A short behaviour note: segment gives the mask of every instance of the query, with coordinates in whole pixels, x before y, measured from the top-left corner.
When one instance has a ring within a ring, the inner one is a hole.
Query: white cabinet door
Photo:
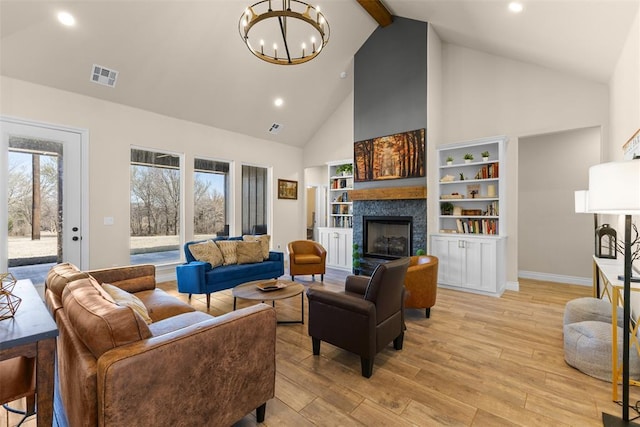
[[[465,279],[462,285],[469,288],[490,292],[495,292],[497,284],[496,269],[496,240],[473,239],[464,241],[465,251]]]
[[[431,252],[439,259],[438,276],[438,282],[454,286],[461,286],[463,277],[464,255],[463,247],[460,247],[460,240],[447,238],[433,237],[432,242],[432,247]]]
[[[346,270],[352,270],[352,253],[353,235],[351,229],[339,228],[319,228],[319,243],[327,250],[327,256],[326,265],[330,267]]]

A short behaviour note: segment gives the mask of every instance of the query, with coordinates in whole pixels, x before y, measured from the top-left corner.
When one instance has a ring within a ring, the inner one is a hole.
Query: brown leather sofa
[[[299,240],[288,243],[289,261],[289,268],[292,281],[296,275],[311,275],[315,278],[314,274],[320,274],[322,282],[326,269],[326,257],[327,253],[324,247],[315,241],[307,240]]]
[[[392,342],[396,350],[402,349],[404,336],[404,317],[403,308],[405,275],[409,264],[409,258],[403,258],[378,265],[371,276],[347,276],[344,292],[335,292],[313,285],[307,291],[309,306],[308,332],[312,339],[313,355],[319,355],[321,340],[356,354],[361,357],[361,374],[368,379],[372,374],[375,355]]]
[[[200,312],[156,287],[154,265],[143,265],[81,272],[71,264],[60,264],[51,268],[46,281],[46,302],[60,330],[57,345],[58,373],[61,396],[70,426],[188,425],[229,426],[256,408],[258,422],[264,421],[266,402],[275,395],[275,352],[276,320],[274,308],[261,304],[216,317]],[[139,298],[147,312],[149,320],[121,301],[116,302],[103,284],[111,284]]]
[[[410,257],[410,262],[405,279],[405,287],[406,291],[405,308],[425,308],[425,317],[430,318],[430,308],[435,305],[437,292],[438,264],[438,258],[431,255],[422,255],[420,256],[414,256]]]

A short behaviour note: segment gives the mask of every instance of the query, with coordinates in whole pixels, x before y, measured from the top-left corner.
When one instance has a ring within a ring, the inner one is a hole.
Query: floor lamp
[[[624,270],[623,311],[624,315],[623,332],[623,345],[622,354],[623,358],[622,387],[622,418],[603,413],[603,422],[605,426],[616,426],[637,425],[629,423],[629,360],[630,326],[629,321],[631,317],[630,302],[630,280],[632,271],[631,246],[631,215],[640,215],[640,160],[625,161],[604,163],[589,168],[589,189],[588,200],[589,212],[595,213],[619,215],[625,215],[624,260]]]

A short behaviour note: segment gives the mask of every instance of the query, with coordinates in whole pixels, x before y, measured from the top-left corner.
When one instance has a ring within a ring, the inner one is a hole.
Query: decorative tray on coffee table
[[[287,286],[285,283],[279,282],[275,279],[271,279],[273,280],[269,280],[262,282],[258,283],[256,286],[259,290],[267,292],[269,291],[273,291],[284,288]]]

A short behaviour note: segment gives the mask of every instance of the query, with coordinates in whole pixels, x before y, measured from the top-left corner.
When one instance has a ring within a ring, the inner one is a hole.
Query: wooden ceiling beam
[[[381,0],[357,0],[360,5],[366,10],[381,27],[385,27],[389,25],[393,22],[392,16],[388,9],[382,4]]]

